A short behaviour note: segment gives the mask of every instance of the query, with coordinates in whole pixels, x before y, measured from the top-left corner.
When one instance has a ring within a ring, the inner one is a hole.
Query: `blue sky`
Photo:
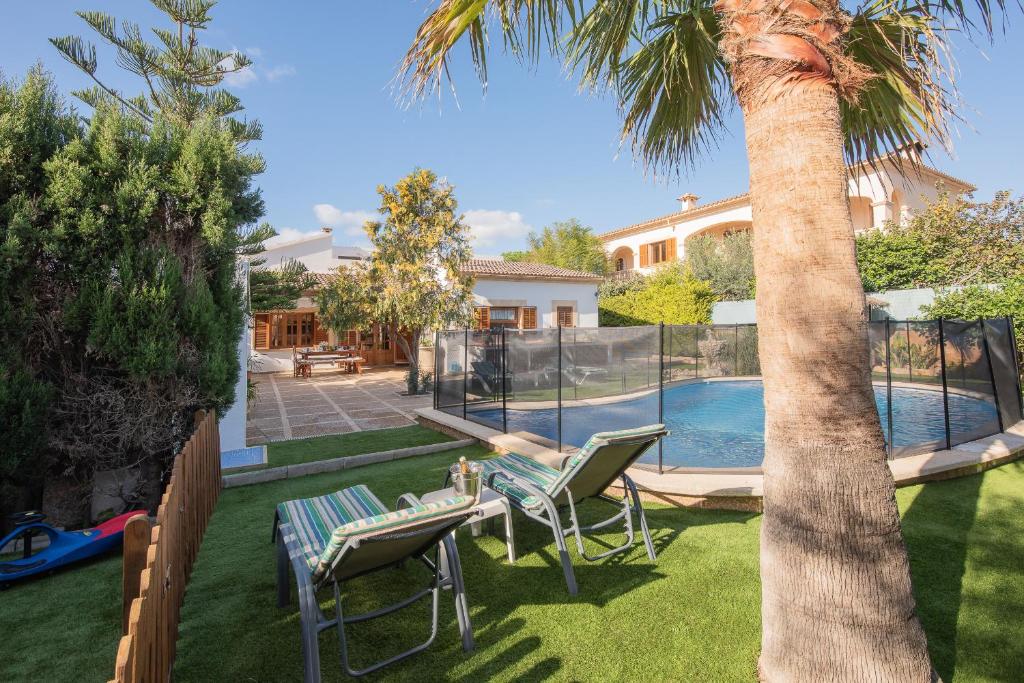
[[[267,219],[285,235],[317,230],[321,224],[333,224],[338,244],[366,243],[359,227],[377,208],[376,185],[391,184],[417,166],[429,167],[454,184],[461,207],[475,231],[477,253],[488,255],[523,246],[527,231],[573,216],[600,232],[676,210],[676,196],[689,190],[708,201],[746,191],[748,179],[740,116],[734,111],[719,150],[706,156],[690,174],[660,182],[647,176],[618,140],[619,120],[611,99],[581,94],[555,63],[526,69],[495,50],[490,59],[490,86],[484,95],[469,68],[468,52],[461,49],[456,60],[457,103],[448,95],[410,108],[399,105],[390,86],[397,65],[432,2],[403,0],[287,3],[266,1],[221,0],[206,40],[217,47],[242,49],[255,59],[255,68],[230,85],[246,105],[248,114],[264,123],[264,139],[257,146],[268,162],[268,171],[258,179],[267,203]],[[977,185],[982,199],[1003,188],[1024,192],[1022,112],[1024,108],[1024,17],[1017,13],[1015,27],[983,51],[966,43],[956,52],[967,123],[960,125],[953,158],[933,147],[932,164]],[[159,14],[143,0],[49,0],[6,6],[0,28],[0,67],[7,76],[20,76],[31,64],[42,60],[65,92],[87,85],[87,78],[61,59],[46,38],[71,33],[87,36],[87,27],[72,12],[77,9],[101,9],[148,27],[157,24]],[[130,82],[115,68],[112,52],[101,49],[100,73],[127,90]]]

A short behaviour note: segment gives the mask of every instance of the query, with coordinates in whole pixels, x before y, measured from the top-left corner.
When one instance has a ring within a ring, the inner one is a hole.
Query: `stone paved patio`
[[[405,390],[405,370],[384,368],[368,371],[361,375],[353,375],[325,369],[315,369],[311,378],[295,378],[290,374],[259,374],[252,376],[257,384],[257,397],[250,403],[247,421],[247,445],[315,436],[407,426],[415,423],[414,410],[432,406],[432,395],[407,397],[399,394]]]

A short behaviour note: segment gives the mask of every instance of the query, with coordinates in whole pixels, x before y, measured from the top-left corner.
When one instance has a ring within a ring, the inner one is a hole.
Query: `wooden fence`
[[[124,562],[125,613],[124,632],[118,647],[113,682],[156,683],[170,680],[174,660],[180,611],[187,583],[209,519],[214,509],[221,486],[219,435],[216,413],[196,414],[196,430],[175,459],[171,476],[157,513],[155,526],[150,530],[146,516],[130,519],[125,531]]]

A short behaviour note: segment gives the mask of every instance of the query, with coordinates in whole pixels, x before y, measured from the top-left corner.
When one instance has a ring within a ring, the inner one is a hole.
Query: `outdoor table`
[[[478,514],[471,517],[463,525],[470,525],[472,535],[477,538],[482,532],[482,521],[499,516],[504,516],[506,545],[509,562],[515,562],[516,557],[510,505],[505,497],[483,485],[477,508]],[[448,488],[427,493],[419,498],[422,503],[433,502],[456,496],[454,488]]]

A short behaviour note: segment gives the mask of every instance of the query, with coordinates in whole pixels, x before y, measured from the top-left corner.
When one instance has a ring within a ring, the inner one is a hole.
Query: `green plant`
[[[387,327],[390,338],[398,343],[409,362],[407,389],[410,394],[420,393],[418,351],[425,330],[470,324],[473,280],[462,271],[470,256],[469,229],[458,214],[453,188],[427,169],[416,169],[393,187],[379,186],[381,221],[368,221],[364,228],[374,250],[368,263],[339,268],[337,277],[318,294],[319,311],[324,322],[338,333],[364,325],[367,320],[374,320]]]
[[[657,324],[661,322],[668,324],[684,324],[709,323],[715,299],[714,293],[706,282],[696,279],[678,262],[659,269],[642,280],[642,284],[630,288],[620,294],[599,296],[599,324],[603,326],[624,326]]]
[[[1015,339],[1019,356],[1024,358],[1024,274],[1010,278],[994,286],[976,285],[969,286],[957,291],[950,291],[938,296],[931,305],[922,309],[922,316],[930,318],[945,317],[969,320],[994,317],[1011,316],[1013,320]]]
[[[741,300],[753,297],[755,285],[752,240],[750,231],[741,231],[718,238],[711,236],[700,236],[687,240],[685,251],[687,264],[694,276],[709,283],[719,300]]]
[[[602,241],[593,233],[591,228],[583,225],[574,217],[564,221],[557,221],[544,228],[541,233],[531,233],[528,238],[530,249],[526,251],[512,251],[503,253],[503,258],[508,261],[524,261],[547,264],[574,270],[603,274],[608,272],[608,259]]]
[[[985,284],[1003,281],[1024,271],[1024,197],[1013,198],[1008,191],[998,191],[991,201],[981,202],[943,192],[922,210],[914,213],[904,225],[889,223],[884,230],[873,230],[857,237],[857,258],[865,288],[874,291],[907,287]]]

